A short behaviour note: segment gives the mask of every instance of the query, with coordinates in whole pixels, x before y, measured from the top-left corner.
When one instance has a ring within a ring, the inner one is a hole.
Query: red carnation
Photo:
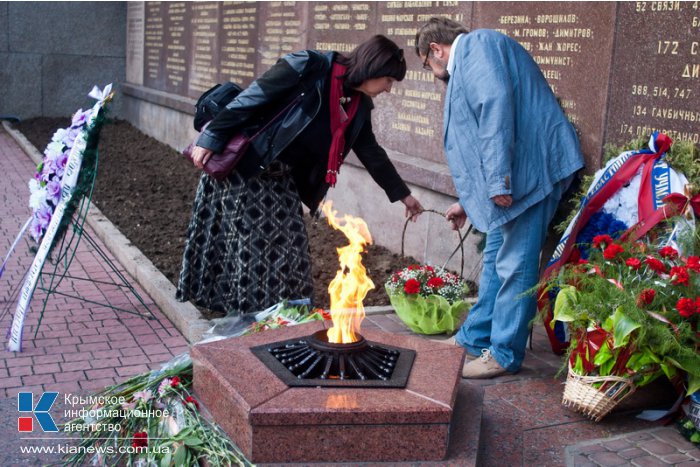
[[[187,406],[188,404],[192,404],[198,411],[200,407],[198,402],[193,396],[189,396],[185,398],[183,403]]]
[[[700,273],[700,257],[696,256],[689,256],[686,261],[686,267],[696,272],[696,273]]]
[[[276,321],[278,322],[276,323],[282,326],[285,326],[289,324],[289,321],[286,320],[279,316],[278,316]]]
[[[670,274],[672,282],[677,285],[689,285],[689,276],[688,272],[686,268],[681,266],[675,266],[671,268],[669,275]]]
[[[433,267],[428,265],[429,266],[425,266],[425,269],[430,272],[433,273],[435,272],[433,271],[435,271]]]
[[[429,279],[427,283],[428,287],[433,288],[439,288],[443,286],[444,284],[444,280],[440,277],[434,277],[430,279]]]
[[[626,260],[626,265],[630,267],[634,270],[638,270],[641,266],[641,262],[642,261],[637,258],[630,258]]]
[[[416,279],[410,279],[405,283],[404,287],[404,291],[408,294],[410,295],[419,293],[420,289],[420,282]]]
[[[697,303],[693,299],[687,298],[682,298],[677,301],[676,307],[680,315],[685,318],[690,318],[693,314],[697,312]]]
[[[645,260],[645,262],[649,268],[658,273],[664,273],[666,272],[666,268],[664,264],[659,260],[650,256],[648,256]]]
[[[670,246],[666,246],[659,249],[659,255],[662,257],[666,258],[673,259],[678,257],[678,251],[672,247]]]
[[[178,386],[180,383],[180,379],[178,376],[174,376],[171,381],[170,384],[170,386],[174,388]]]
[[[316,310],[320,313],[324,320],[331,320],[332,318],[332,316],[330,312],[324,309],[320,309],[320,308]]]
[[[147,432],[143,431],[145,432],[136,432],[133,437],[132,442],[132,447],[136,448],[147,447],[148,445],[148,436]]]
[[[613,243],[613,244],[608,245],[604,250],[603,255],[605,259],[610,259],[608,260],[614,259],[618,256],[617,255],[624,252],[624,248],[621,246]]]
[[[612,237],[608,235],[598,235],[593,238],[593,244],[594,248],[598,248],[602,244],[601,243],[605,245],[610,245],[614,242],[613,241]]]
[[[640,295],[637,302],[638,306],[641,306],[642,304],[649,305],[652,303],[655,297],[655,293],[656,293],[654,289],[644,289],[640,294]]]
[[[411,264],[413,265],[409,265],[407,269],[412,271],[413,270],[418,270],[420,269],[420,265],[416,264]]]

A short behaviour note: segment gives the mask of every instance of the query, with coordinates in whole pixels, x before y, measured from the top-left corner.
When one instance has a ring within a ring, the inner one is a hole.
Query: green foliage
[[[639,387],[664,374],[670,378],[675,376],[679,370],[688,373],[688,393],[700,389],[700,363],[698,326],[700,319],[700,271],[697,257],[687,258],[679,257],[676,251],[668,248],[653,252],[646,244],[619,244],[622,250],[614,255],[602,241],[598,248],[593,248],[588,263],[564,265],[559,275],[542,284],[546,291],[558,289],[553,311],[554,320],[566,322],[572,336],[568,357],[569,364],[580,374],[631,376]],[[689,301],[690,313],[680,305],[681,300]]]
[[[692,190],[691,194],[696,194],[700,193],[700,149],[690,141],[678,141],[673,144],[667,155],[666,159],[669,165],[676,170],[684,174],[688,180]]]
[[[52,252],[57,245],[61,242],[69,227],[76,212],[83,216],[87,214],[86,212],[79,212],[83,209],[87,210],[88,205],[84,202],[91,199],[95,176],[97,171],[98,159],[98,145],[102,126],[107,122],[106,113],[106,106],[99,111],[99,112],[90,126],[84,129],[86,133],[86,146],[83,152],[80,170],[73,194],[67,204],[49,251]],[[42,163],[37,168],[37,172],[41,171]]]
[[[677,423],[677,427],[682,435],[688,440],[694,444],[700,447],[700,432],[689,418],[682,418]]]

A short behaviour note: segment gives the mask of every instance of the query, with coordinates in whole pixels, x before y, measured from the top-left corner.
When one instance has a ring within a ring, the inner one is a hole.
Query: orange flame
[[[360,325],[365,315],[362,301],[370,290],[374,288],[374,284],[366,274],[366,270],[361,261],[361,255],[366,244],[372,244],[372,239],[367,225],[363,219],[347,215],[343,217],[344,224],[340,225],[336,216],[336,211],[332,211],[332,202],[328,201],[322,205],[322,210],[330,225],[336,230],[340,230],[348,239],[350,244],[337,250],[339,256],[340,268],[328,288],[331,306],[331,314],[333,325],[328,331],[327,335],[329,343],[351,343],[359,340]]]

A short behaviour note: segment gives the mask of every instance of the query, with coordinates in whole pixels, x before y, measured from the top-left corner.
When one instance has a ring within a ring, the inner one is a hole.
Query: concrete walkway
[[[458,399],[475,403],[457,405],[447,460],[429,465],[537,466],[699,465],[700,451],[680,436],[673,426],[664,427],[634,418],[638,409],[669,400],[668,387],[659,386],[638,391],[631,401],[599,423],[595,423],[561,406],[562,378],[555,377],[561,359],[551,353],[542,326],[535,329],[532,351],[528,351],[523,370],[519,374],[483,381],[461,381]],[[59,457],[22,455],[19,451],[24,442],[17,431],[17,392],[22,391],[54,391],[71,394],[87,394],[153,368],[187,350],[187,341],[144,292],[136,287],[157,319],[150,320],[69,298],[52,297],[35,338],[39,316],[38,307],[44,295],[37,291],[25,325],[24,351],[20,353],[1,352],[0,360],[0,414],[6,422],[0,429],[0,465],[33,465],[59,461]],[[20,227],[29,215],[27,182],[33,176],[34,166],[30,159],[7,133],[0,128],[0,255],[4,256]],[[24,240],[19,246],[0,282],[0,313],[0,324],[6,328],[10,325],[16,302],[11,297],[33,257]],[[131,295],[112,287],[66,281],[59,290],[80,292],[84,296],[141,312],[145,311]],[[108,269],[84,241],[71,268],[71,275],[102,280],[113,280]],[[375,326],[389,332],[411,333],[394,314],[369,315],[365,326]],[[121,264],[117,267],[136,285]]]

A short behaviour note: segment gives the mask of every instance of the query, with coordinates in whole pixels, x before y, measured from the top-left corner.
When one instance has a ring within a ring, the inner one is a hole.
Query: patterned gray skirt
[[[259,176],[246,181],[235,172],[221,183],[204,174],[200,178],[187,235],[176,297],[180,301],[190,300],[199,306],[232,315],[260,311],[285,299],[296,299],[314,296],[308,235],[304,224],[302,206],[293,180],[284,166],[278,165]]]

